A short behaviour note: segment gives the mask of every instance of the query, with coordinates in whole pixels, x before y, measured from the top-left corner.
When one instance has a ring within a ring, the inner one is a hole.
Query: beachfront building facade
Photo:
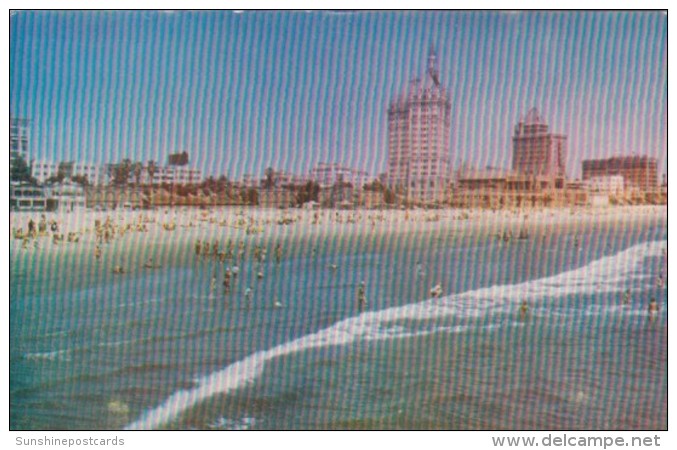
[[[106,184],[108,180],[107,173],[104,165],[82,162],[62,162],[58,163],[47,160],[40,160],[35,162],[31,166],[31,173],[38,183],[44,183],[51,178],[59,177],[63,179],[77,177],[86,177],[89,185],[99,185]]]
[[[388,168],[387,185],[396,192],[405,196],[410,201],[435,202],[443,201],[449,178],[449,161],[451,118],[451,102],[447,92],[440,82],[435,51],[431,49],[429,54],[427,72],[423,79],[417,78],[411,81],[408,90],[391,102],[388,108]]]
[[[348,167],[335,163],[320,163],[310,170],[310,179],[317,182],[320,186],[325,187],[332,186],[339,183],[349,183],[356,187],[361,188],[368,180],[368,172]]]
[[[617,175],[622,177],[625,189],[632,188],[646,191],[657,190],[658,182],[657,159],[646,156],[633,156],[621,156],[604,159],[598,159],[584,160],[582,163],[582,177],[584,182],[597,177],[607,177]]]
[[[545,176],[535,176],[520,174],[513,171],[487,167],[483,170],[469,169],[458,171],[456,182],[451,190],[448,202],[452,207],[461,208],[488,208],[492,209],[519,208],[559,207],[567,205],[588,205],[588,191],[584,189],[584,182],[565,182],[561,188],[553,189],[552,179]]]
[[[107,174],[105,168],[105,166],[98,164],[82,162],[76,162],[73,166],[73,171],[74,175],[86,177],[90,185],[96,186],[105,184],[108,180]]]
[[[587,190],[591,192],[607,193],[616,194],[624,192],[624,178],[620,175],[605,175],[601,176],[593,176],[584,181]]]
[[[31,173],[33,177],[39,183],[45,183],[47,179],[58,176],[59,164],[51,161],[45,160],[40,160],[32,163],[31,168]]]
[[[49,197],[54,203],[57,212],[71,212],[84,209],[86,202],[84,188],[78,184],[65,179],[63,182],[53,185],[48,189]]]
[[[566,175],[567,139],[565,135],[550,132],[549,127],[536,108],[531,108],[523,119],[522,117],[515,127],[512,139],[513,148],[512,159],[512,169],[517,174],[548,179],[554,185],[562,186]]]
[[[187,166],[170,165],[166,166],[156,166],[155,171],[153,175],[152,184],[178,184],[182,185],[187,184],[196,184],[203,181],[202,173],[200,169],[192,168]],[[146,166],[144,166],[141,176],[142,184],[151,184],[151,178]]]
[[[50,206],[48,195],[44,187],[26,183],[21,183],[14,185],[10,185],[10,211],[47,211]]]
[[[84,162],[74,162],[62,162],[58,164],[58,175],[64,178],[82,177],[87,179],[88,184],[96,186],[98,185],[105,184],[108,180],[107,174],[105,166]]]

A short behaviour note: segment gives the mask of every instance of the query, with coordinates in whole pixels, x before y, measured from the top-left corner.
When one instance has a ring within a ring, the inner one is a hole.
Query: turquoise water
[[[109,272],[111,260],[95,261],[91,249],[50,255],[12,248],[10,255],[10,428],[15,429],[112,429],[135,428],[221,429],[667,429],[667,289],[657,287],[656,278],[666,265],[667,229],[663,227],[617,228],[545,236],[504,244],[488,236],[461,237],[437,232],[395,235],[377,240],[370,234],[333,240],[297,237],[284,242],[284,255],[279,265],[274,260],[274,243],[257,236],[247,237],[247,258],[229,296],[220,291],[224,265],[195,257],[191,241],[163,247],[133,246],[126,261],[137,263],[151,255],[164,266],[117,277]],[[259,267],[250,255],[254,242],[266,246],[269,258]],[[368,306],[360,312],[356,295],[359,282],[365,281]],[[647,306],[651,296],[656,297],[661,309],[656,321],[649,321]],[[427,299],[429,289],[439,282],[445,287],[442,299]],[[520,318],[517,309],[523,299],[531,306],[528,318]],[[624,290],[631,289],[630,305],[621,305]],[[254,290],[250,305],[243,294],[247,286]],[[210,279],[217,276],[218,288],[211,293]]]

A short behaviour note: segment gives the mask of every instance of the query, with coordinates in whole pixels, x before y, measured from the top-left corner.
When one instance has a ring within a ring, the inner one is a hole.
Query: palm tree
[[[157,164],[154,160],[150,160],[147,165],[146,170],[148,174],[151,186],[152,186],[154,181],[154,177],[157,172],[158,169]]]
[[[264,173],[266,178],[264,182],[264,186],[263,187],[267,189],[271,189],[275,187],[275,173],[273,168],[272,167],[268,167],[265,171]]]
[[[141,176],[143,171],[143,166],[141,162],[136,162],[132,164],[132,172],[134,176],[137,187],[140,185]]]
[[[132,163],[130,159],[124,158],[120,163],[116,164],[111,167],[111,174],[113,179],[113,183],[117,185],[126,185],[132,172]]]
[[[30,165],[26,161],[26,160],[20,155],[15,158],[10,160],[10,181],[22,182],[26,182],[34,184],[37,182],[33,177]]]

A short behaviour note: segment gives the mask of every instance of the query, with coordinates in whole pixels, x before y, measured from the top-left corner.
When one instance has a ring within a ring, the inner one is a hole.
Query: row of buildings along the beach
[[[46,160],[39,160],[31,163],[32,174],[38,183],[44,183],[56,178],[86,177],[88,185],[97,186],[110,184],[113,180],[112,174],[118,164],[96,164],[72,161],[55,162]],[[141,184],[185,184],[198,183],[202,181],[202,174],[200,169],[186,166],[172,164],[162,165],[156,165],[154,170],[150,171],[147,163],[140,165],[138,169],[132,168],[130,173],[129,182]],[[134,174],[137,169],[139,174]]]
[[[23,118],[11,118],[10,149],[11,158],[10,173],[12,181],[21,169],[20,160],[28,171],[21,182],[11,182],[11,209],[26,210],[55,209],[68,211],[85,206],[98,208],[137,207],[159,205],[182,205],[235,204],[250,203],[250,198],[243,198],[243,193],[249,195],[252,189],[260,191],[261,195],[256,195],[257,203],[269,206],[287,206],[295,202],[295,189],[312,181],[321,187],[318,204],[328,206],[343,202],[352,202],[353,197],[346,187],[362,187],[372,180],[367,172],[335,163],[318,163],[306,174],[293,174],[285,171],[268,168],[263,175],[246,174],[239,180],[226,180],[227,192],[216,198],[198,187],[194,189],[181,189],[182,187],[208,185],[214,190],[214,177],[205,178],[200,170],[189,164],[189,154],[185,152],[169,154],[165,165],[161,165],[151,161],[143,163],[126,160],[117,163],[95,164],[78,161],[67,161],[31,160],[29,151],[30,135],[30,120]],[[225,182],[218,180],[222,188]]]
[[[584,204],[612,196],[616,202],[631,202],[649,193],[655,196],[648,200],[662,202],[665,196],[658,187],[658,171],[656,157],[628,155],[582,161],[582,180],[567,180],[567,136],[553,131],[539,111],[534,107],[518,120],[512,135],[512,164],[510,168],[489,168],[478,170],[462,166],[454,169],[450,163],[452,123],[452,108],[450,95],[441,80],[435,50],[430,48],[425,75],[410,81],[405,90],[390,102],[387,108],[388,133],[386,171],[378,177],[380,189],[375,196],[362,191],[366,185],[373,185],[374,179],[366,171],[331,162],[320,163],[305,174],[296,174],[268,167],[263,174],[245,174],[240,180],[229,182],[239,188],[260,190],[260,203],[270,206],[286,206],[294,196],[292,189],[312,181],[320,185],[323,206],[380,204],[386,189],[390,194],[390,203],[413,205],[449,205],[459,207],[502,207],[531,205]],[[79,161],[33,161],[30,157],[30,120],[23,118],[10,118],[10,173],[28,170],[38,185],[68,184],[69,193],[74,189],[72,181],[88,185],[95,198],[110,196],[108,186],[167,186],[196,185],[206,181],[200,169],[190,166],[188,152],[170,154],[165,164],[133,162],[129,160],[107,164],[90,164]],[[138,195],[125,198],[134,203],[139,203]]]

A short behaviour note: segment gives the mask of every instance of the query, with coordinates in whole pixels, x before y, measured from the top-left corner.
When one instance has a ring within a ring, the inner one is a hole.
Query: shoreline
[[[222,259],[223,267],[238,265],[240,248],[245,247],[248,255],[254,247],[259,247],[267,253],[269,260],[275,258],[275,247],[281,245],[283,259],[305,250],[314,254],[315,249],[331,245],[338,253],[350,248],[356,251],[371,251],[399,240],[427,252],[444,240],[451,242],[499,240],[507,233],[513,241],[524,228],[531,242],[538,240],[548,245],[554,244],[564,236],[594,230],[621,231],[634,234],[642,233],[654,226],[667,226],[667,208],[663,206],[621,206],[607,208],[565,209],[556,208],[522,211],[456,210],[389,210],[385,211],[285,210],[250,208],[220,208],[209,211],[198,209],[99,212],[86,210],[82,212],[44,214],[47,222],[54,220],[59,224],[59,234],[77,233],[78,242],[54,242],[52,233],[32,239],[10,237],[10,279],[40,267],[44,275],[53,280],[89,265],[99,266],[99,270],[114,272],[117,265],[128,275],[147,270],[145,264],[158,265],[158,268],[180,265],[195,257],[194,249],[198,240],[211,246],[216,242],[222,254],[230,246],[237,257]],[[28,220],[38,223],[43,213],[10,213],[11,229],[19,227],[26,231]],[[108,219],[116,231],[109,242],[100,242],[95,231],[95,222],[103,223]],[[135,226],[145,226],[146,232],[137,232]],[[163,228],[168,224],[174,224],[173,232]],[[291,222],[282,226],[278,222],[286,219]],[[257,231],[248,234],[247,227]]]
[[[123,268],[124,278],[145,272],[149,263],[159,269],[180,266],[195,258],[194,250],[198,240],[213,246],[216,242],[221,253],[228,247],[233,249],[234,256],[220,260],[224,268],[245,263],[237,253],[244,250],[249,260],[252,249],[258,247],[266,254],[269,261],[276,258],[276,246],[281,246],[283,260],[304,254],[315,255],[315,250],[330,247],[339,254],[345,251],[372,252],[399,241],[423,251],[433,251],[440,242],[455,242],[459,244],[495,240],[507,233],[515,240],[523,227],[529,234],[528,242],[542,242],[548,246],[555,245],[568,235],[583,233],[591,230],[637,234],[646,232],[655,226],[667,226],[667,209],[663,206],[624,206],[611,208],[578,210],[548,209],[527,212],[450,210],[422,211],[329,211],[226,208],[210,211],[195,209],[167,211],[119,211],[111,213],[88,211],[65,214],[45,214],[47,221],[58,220],[60,234],[78,233],[79,242],[54,242],[51,234],[33,239],[10,239],[10,280],[17,281],[27,273],[39,270],[46,283],[60,282],[64,275],[80,271],[89,266],[116,276],[117,267]],[[94,228],[95,221],[105,222],[107,217],[117,231],[108,243],[98,241]],[[40,221],[41,213],[9,214],[12,229],[22,224],[25,231],[28,220]],[[146,232],[128,231],[117,233],[135,224],[146,225]],[[262,231],[249,235],[243,221]],[[285,226],[276,222],[285,217],[293,221]],[[173,232],[163,228],[165,224],[175,224]],[[210,256],[210,260],[219,261],[216,256]]]

